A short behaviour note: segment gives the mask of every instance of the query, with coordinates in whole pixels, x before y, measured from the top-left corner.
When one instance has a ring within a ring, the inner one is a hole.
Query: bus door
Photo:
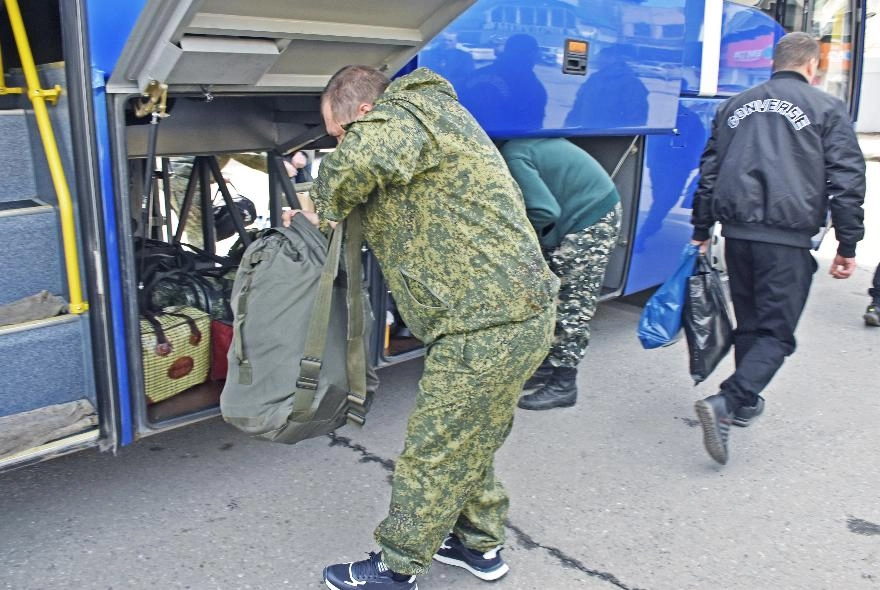
[[[51,0],[34,0],[26,2],[6,2],[0,11],[0,179],[0,231],[3,241],[0,257],[0,472],[95,445],[111,448],[116,440],[111,393],[114,364],[109,354],[110,340],[104,328],[107,310],[101,256],[103,241],[87,162],[94,147],[88,101],[91,85],[86,74],[88,68],[78,51],[84,30],[80,3]]]
[[[138,301],[145,296],[143,248],[161,250],[164,243],[195,242],[206,254],[194,267],[216,274],[228,271],[209,257],[229,254],[231,240],[245,246],[254,236],[256,218],[277,226],[283,207],[301,207],[306,201],[305,186],[291,187],[282,158],[301,150],[313,158],[336,143],[326,136],[319,108],[319,94],[337,69],[352,63],[376,66],[391,74],[405,66],[422,46],[469,5],[471,0],[390,3],[379,0],[355,0],[327,3],[300,0],[285,2],[230,2],[226,0],[150,0],[139,17],[107,85],[113,149],[113,174],[120,240],[130,370],[132,416],[124,416],[136,438],[217,414],[223,375],[200,377],[169,394],[167,379],[152,372],[156,317],[150,318]],[[254,205],[250,215],[232,215],[232,233],[221,231],[215,205],[233,212],[244,202],[235,197],[239,191]],[[178,310],[173,312],[212,326],[216,317]],[[168,364],[168,377],[190,370],[190,364]],[[245,169],[254,182],[244,187],[238,179]],[[376,264],[368,264],[372,284],[378,284]],[[384,313],[373,332],[381,337],[385,327]],[[200,221],[193,223],[193,212],[200,209]],[[184,319],[176,322],[179,330],[187,330]]]

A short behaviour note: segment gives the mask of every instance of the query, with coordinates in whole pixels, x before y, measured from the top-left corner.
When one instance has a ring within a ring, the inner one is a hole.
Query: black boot
[[[559,407],[569,407],[575,405],[577,397],[576,378],[578,369],[571,367],[554,367],[550,378],[545,385],[533,393],[522,396],[517,404],[519,408],[530,410],[544,410]]]
[[[548,358],[545,358],[544,360],[531,377],[527,380],[523,386],[524,390],[536,389],[544,385],[550,378],[552,376],[554,367],[550,363]]]

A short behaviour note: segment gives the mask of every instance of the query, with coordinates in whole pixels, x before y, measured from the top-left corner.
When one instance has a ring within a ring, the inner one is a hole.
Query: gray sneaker
[[[742,427],[746,427],[750,425],[751,420],[758,417],[763,413],[765,405],[765,401],[763,397],[759,396],[754,406],[741,406],[735,411],[732,420],[732,424]]]
[[[702,427],[704,438],[704,446],[709,455],[717,462],[723,465],[728,461],[728,439],[731,422],[731,415],[728,410],[724,396],[720,394],[716,394],[695,402],[695,410]]]

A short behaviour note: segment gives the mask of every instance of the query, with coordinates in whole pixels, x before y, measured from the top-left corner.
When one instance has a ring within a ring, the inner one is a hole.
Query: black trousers
[[[796,348],[794,332],[807,298],[817,263],[808,249],[788,246],[728,238],[725,242],[725,254],[731,294],[737,325],[734,335],[735,372],[721,384],[721,390],[733,410],[740,406],[752,406],[785,360]]]
[[[873,286],[868,291],[874,305],[880,305],[880,265],[879,263],[874,273],[873,282]]]

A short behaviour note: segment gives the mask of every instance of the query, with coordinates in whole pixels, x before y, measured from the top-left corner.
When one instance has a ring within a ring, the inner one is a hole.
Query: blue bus
[[[289,155],[300,151],[315,165],[334,144],[326,137],[319,111],[319,94],[332,73],[347,63],[365,63],[395,74],[421,64],[434,68],[451,80],[464,103],[494,139],[535,136],[565,136],[598,159],[613,177],[624,200],[625,227],[606,276],[605,298],[631,294],[663,282],[690,232],[689,217],[699,158],[713,113],[722,99],[769,77],[773,44],[785,31],[804,30],[819,36],[823,46],[820,86],[845,99],[856,113],[865,10],[859,0],[763,0],[738,3],[715,0],[430,0],[406,3],[360,0],[334,2],[203,0],[6,0],[0,10],[0,236],[0,459],[0,471],[86,448],[113,450],[149,435],[216,416],[223,375],[215,348],[224,349],[222,305],[180,319],[165,327],[143,302],[161,290],[148,272],[170,261],[181,266],[161,275],[163,289],[200,291],[192,299],[222,298],[234,271],[234,257],[261,226],[277,224],[285,207],[308,207],[308,184],[291,180]],[[370,360],[378,367],[418,356],[422,350],[399,320],[377,264],[365,250],[366,280],[375,320]],[[183,330],[194,349],[192,357],[157,359],[164,330]],[[245,192],[235,189],[244,170],[253,183]]]

